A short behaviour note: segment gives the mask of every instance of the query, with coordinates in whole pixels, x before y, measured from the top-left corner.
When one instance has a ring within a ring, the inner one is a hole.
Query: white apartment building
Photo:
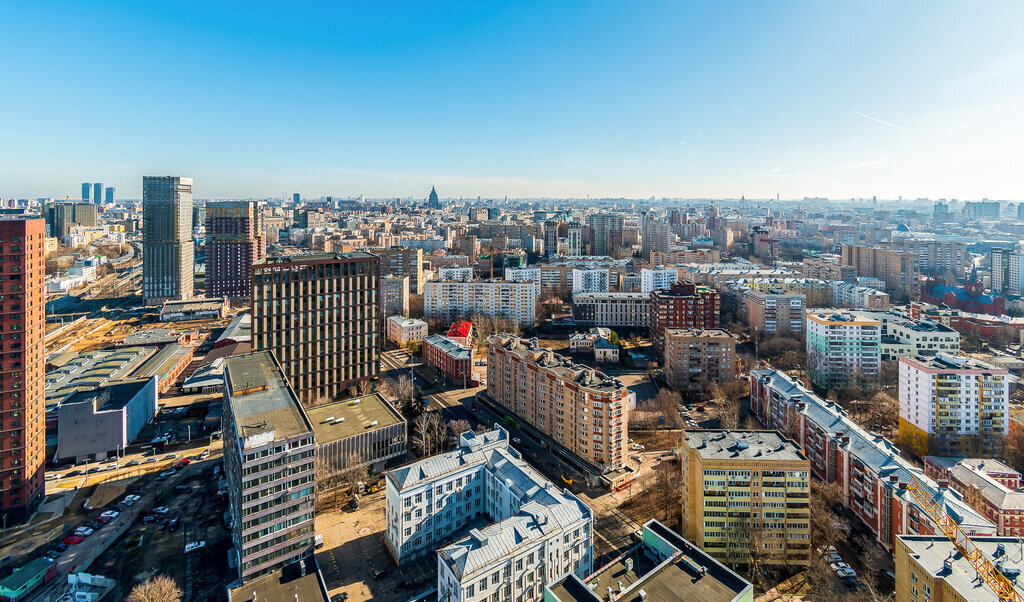
[[[406,345],[411,342],[421,341],[427,337],[428,333],[428,325],[423,321],[418,319],[405,317],[397,314],[386,319],[386,338],[397,345],[402,346]]]
[[[402,315],[408,315],[409,311],[410,291],[410,278],[407,276],[382,276],[380,279],[381,297],[381,308],[383,316],[389,316],[397,314]]]
[[[649,294],[653,290],[667,289],[678,280],[678,269],[663,266],[659,266],[652,269],[645,268],[640,271],[640,292]]]
[[[973,358],[940,354],[930,358],[899,358],[899,400],[900,414],[899,427],[900,441],[922,455],[934,449],[945,455],[949,452],[972,454],[985,439],[998,440],[1009,433],[1009,372]],[[939,439],[929,446],[931,438]]]
[[[881,340],[881,322],[851,313],[843,313],[833,310],[820,310],[807,314],[806,329],[807,369],[809,377],[816,386],[827,389],[836,389],[845,386],[854,378],[871,383],[879,378],[881,366],[880,344]]]
[[[443,267],[438,270],[438,279],[465,282],[470,281],[474,279],[474,268],[470,267],[454,266],[450,266],[446,267]]]
[[[1024,291],[1021,279],[1021,260],[1024,254],[1008,249],[994,249],[991,253],[991,288],[996,291],[1012,294],[1019,294]]]
[[[587,292],[608,292],[610,289],[610,271],[606,268],[574,268],[572,272],[572,293]]]
[[[424,303],[425,317],[451,321],[476,314],[511,319],[522,325],[530,327],[534,324],[536,303],[535,286],[533,282],[512,282],[504,280],[462,282],[454,281],[433,281],[425,283]]]
[[[847,306],[855,308],[878,309],[888,309],[890,305],[889,295],[881,290],[833,279],[829,284],[829,289],[831,296],[831,302],[833,306]]]
[[[461,435],[459,449],[430,457],[386,473],[386,546],[398,565],[436,553],[438,565],[438,599],[450,602],[472,602],[494,600],[542,601],[545,586],[571,573],[583,577],[593,569],[593,512],[569,491],[561,490],[529,466],[510,444],[508,432],[496,425],[493,430],[478,435],[467,431]],[[494,522],[482,528],[471,528],[482,517]]]
[[[541,268],[517,267],[519,268],[505,268],[505,279],[514,282],[533,282],[536,288],[535,293],[537,298],[541,296],[542,284]]]
[[[960,353],[960,333],[938,322],[905,319],[891,321],[883,327],[883,335],[881,341],[882,360],[895,360],[901,357],[915,358],[920,357],[933,357],[939,354],[954,356]]]

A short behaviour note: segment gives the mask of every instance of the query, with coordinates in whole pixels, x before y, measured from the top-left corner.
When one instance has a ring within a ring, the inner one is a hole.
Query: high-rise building
[[[187,299],[193,297],[193,280],[194,276],[192,226],[192,178],[171,176],[145,176],[143,180],[143,296],[147,304],[153,304],[168,300]]]
[[[380,323],[378,257],[365,252],[311,255],[296,255],[265,258],[253,266],[252,316],[252,343],[254,349],[273,351],[296,393],[304,400],[333,399],[343,394],[348,387],[373,378],[379,373]]]
[[[300,197],[300,193],[293,193],[292,198],[293,202],[295,205],[299,205],[301,201]]]
[[[557,220],[546,220],[543,225],[544,245],[544,252],[547,257],[552,257],[558,255],[558,243],[559,237],[558,233],[560,222]]]
[[[670,252],[674,236],[671,230],[671,226],[666,220],[647,216],[643,223],[643,229],[641,235],[642,258],[646,261],[650,261],[652,252],[657,252],[666,253]]]
[[[396,247],[381,249],[368,249],[368,251],[380,257],[380,275],[408,276],[410,280],[409,286],[411,294],[423,294],[425,280],[423,266],[423,248],[402,248]]]
[[[572,293],[593,292],[608,292],[610,289],[610,273],[607,268],[587,267],[582,268],[574,268],[572,274]]]
[[[82,188],[81,199],[84,201],[89,201],[91,196],[92,184],[87,182],[82,184]]]
[[[382,318],[385,319],[393,315],[408,316],[410,303],[410,278],[407,276],[393,276],[390,275],[381,277],[380,281],[381,289],[381,298]]]
[[[664,369],[666,382],[676,390],[697,391],[706,390],[711,384],[732,381],[739,372],[739,357],[736,352],[736,336],[722,329],[671,329],[665,332]]]
[[[497,404],[550,438],[567,452],[575,455],[601,470],[621,466],[626,457],[628,411],[636,396],[619,381],[589,367],[574,364],[567,358],[511,335],[497,335],[488,338],[487,394]]]
[[[886,292],[893,294],[899,293],[914,298],[920,293],[920,277],[919,258],[916,253],[906,253],[894,250],[848,245],[842,245],[842,265],[855,266],[857,275],[878,278],[886,282]]]
[[[1024,292],[1024,282],[1021,277],[1022,272],[1021,266],[1024,255],[1018,251],[1006,248],[993,248],[990,255],[991,289],[998,292],[1016,295]]]
[[[45,227],[43,219],[0,219],[0,253],[4,254],[2,287],[6,303],[0,313],[0,325],[7,341],[0,357],[0,413],[3,423],[3,461],[0,465],[0,513],[7,517],[8,525],[27,521],[38,506],[44,493],[45,432],[44,373],[45,296],[44,289]]]
[[[675,282],[668,289],[652,290],[650,295],[648,326],[652,343],[658,353],[662,354],[664,347],[664,334],[668,329],[685,328],[698,328],[711,329],[720,327],[720,303],[719,294],[713,289],[687,282]]]
[[[651,269],[645,268],[641,269],[640,274],[640,292],[649,293],[655,290],[667,289],[678,280],[678,270],[671,267],[667,267],[662,265]]]
[[[428,206],[433,209],[439,210],[442,208],[440,200],[438,196],[434,187],[432,187],[431,191],[428,198]]]
[[[103,200],[103,188],[104,190],[103,183],[97,182],[93,184],[93,199],[94,203],[98,205],[102,204]]]
[[[105,187],[105,204],[115,204],[115,195],[116,189],[113,187]]]
[[[813,384],[823,389],[838,389],[855,382],[877,382],[880,375],[881,361],[881,321],[855,314],[830,311],[826,313],[809,313],[806,318],[807,373]]]
[[[486,316],[505,318],[527,327],[533,327],[536,315],[535,285],[531,282],[513,282],[501,280],[485,281],[475,280],[466,282],[452,281],[431,281],[426,283],[424,297],[424,310],[426,318],[435,318],[447,321],[470,317],[477,314]]]
[[[580,256],[582,253],[582,224],[578,222],[569,222],[566,226],[567,234],[568,256]]]
[[[929,453],[941,455],[978,455],[991,454],[1009,432],[1009,371],[969,357],[940,354],[930,358],[899,358],[899,398],[900,416],[899,423],[900,443],[922,456]]]
[[[211,297],[248,298],[252,292],[252,266],[263,257],[265,250],[261,207],[254,201],[223,201],[208,203],[205,208],[207,245],[206,250],[206,294]]]
[[[707,553],[728,566],[750,565],[753,555],[763,566],[806,566],[810,564],[810,461],[798,446],[777,431],[751,431],[702,430],[684,432],[682,451],[682,512],[683,536],[699,545]]]
[[[573,320],[580,325],[592,325],[602,327],[615,327],[641,328],[649,326],[650,308],[650,295],[637,292],[581,292],[573,295]]]
[[[313,427],[272,352],[264,351],[226,358],[224,365],[224,475],[228,485],[232,540],[241,582],[246,583],[313,554],[315,491],[314,477],[315,447]]]
[[[77,226],[94,227],[98,226],[98,213],[96,204],[78,202],[80,203],[57,203],[44,205],[43,216],[49,231],[49,235],[58,238],[63,238]]]
[[[804,312],[806,305],[806,295],[778,292],[765,292],[749,291],[743,296],[747,312],[748,323],[754,335],[772,336],[784,334],[801,335],[804,329]]]
[[[591,254],[597,256],[610,256],[613,249],[621,244],[623,225],[623,216],[614,214],[601,213],[587,216],[587,224],[593,232],[593,246]]]
[[[945,241],[905,238],[898,238],[888,243],[882,243],[882,247],[919,256],[918,265],[921,273],[934,276],[943,276],[947,274],[951,274],[958,278],[963,277],[972,265],[972,258],[966,247],[966,243],[959,241]]]

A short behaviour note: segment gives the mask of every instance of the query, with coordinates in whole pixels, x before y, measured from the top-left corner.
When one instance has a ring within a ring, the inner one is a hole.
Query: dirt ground
[[[662,450],[668,451],[681,445],[681,434],[678,430],[674,431],[664,430],[648,430],[644,431],[634,430],[629,430],[629,436],[636,443],[644,445],[648,451]]]

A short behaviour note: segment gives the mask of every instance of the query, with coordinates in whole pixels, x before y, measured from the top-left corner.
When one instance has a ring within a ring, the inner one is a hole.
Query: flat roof
[[[64,404],[83,403],[90,402],[95,399],[106,397],[101,405],[95,409],[99,411],[108,411],[122,408],[126,405],[149,383],[149,379],[134,379],[126,381],[111,383],[90,391],[78,391],[70,395],[60,403]],[[109,397],[104,396],[105,392]]]
[[[696,450],[702,459],[773,461],[806,461],[807,458],[796,444],[777,431],[763,430],[745,430],[741,431],[719,430],[684,431],[684,443],[692,449]]]
[[[328,602],[328,596],[320,579],[319,570],[313,557],[299,561],[306,564],[304,572],[300,563],[292,563],[275,572],[256,579],[229,590],[229,602],[291,602],[295,600],[302,602]]]
[[[225,298],[206,299],[202,299],[177,300],[164,302],[162,309],[163,312],[178,311],[220,310],[226,302]]]
[[[943,535],[900,535],[899,539],[908,546],[911,559],[934,578],[940,578],[952,589],[964,598],[976,602],[996,602],[1000,598],[992,589],[977,578],[977,572],[969,561],[962,555],[948,538]],[[1024,547],[1020,539],[1013,537],[976,537],[971,540],[990,561],[1001,565],[1004,571],[1008,569],[1024,570],[1024,561],[1021,560]],[[1024,581],[1018,578],[1019,583],[1014,583],[1014,587],[1019,596],[1024,596],[1024,590],[1021,585]],[[949,570],[944,566],[947,559],[952,561]],[[1005,551],[1000,554],[996,550],[1001,544]]]
[[[168,373],[181,361],[184,356],[194,352],[194,348],[184,346],[177,344],[172,344],[162,348],[153,355],[139,367],[136,371],[132,373],[132,377],[147,377],[156,375],[162,376]]]
[[[372,394],[306,409],[306,414],[312,425],[317,444],[320,445],[348,438],[366,432],[383,428],[404,422],[400,414],[378,393]],[[335,419],[330,424],[326,423],[327,418]],[[372,426],[369,425],[375,421],[379,424]],[[336,421],[345,418],[341,423]]]
[[[230,385],[229,401],[235,422],[242,431],[243,449],[247,439],[258,434],[272,432],[275,440],[288,439],[313,430],[311,425],[274,355],[269,351],[261,351],[225,359],[225,383]]]
[[[340,260],[361,259],[375,258],[377,255],[363,251],[352,251],[354,252],[338,253],[304,254],[300,255],[287,255],[268,257],[263,259],[255,265],[272,265],[311,262]]]
[[[138,345],[156,345],[177,342],[183,333],[183,331],[176,329],[169,329],[157,328],[140,330],[129,335],[118,344],[119,346]]]

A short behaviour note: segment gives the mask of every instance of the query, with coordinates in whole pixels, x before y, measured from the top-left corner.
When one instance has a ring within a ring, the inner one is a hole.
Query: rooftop
[[[638,292],[579,292],[573,294],[573,300],[594,299],[625,300],[649,300],[649,294]]]
[[[176,343],[182,337],[183,331],[176,329],[155,328],[157,329],[146,329],[137,331],[129,335],[118,344],[118,346],[161,345]]]
[[[165,346],[159,350],[145,361],[132,375],[134,377],[164,376],[172,371],[184,357],[194,353],[195,348],[175,344]]]
[[[226,358],[224,374],[226,389],[234,420],[242,431],[243,448],[259,446],[267,443],[250,443],[249,438],[269,433],[272,441],[288,439],[314,430],[311,425],[274,355],[269,351],[260,351],[244,355]]]
[[[157,347],[136,347],[130,348],[98,351],[86,354],[66,354],[59,357],[54,363],[59,365],[45,373],[45,389],[46,399],[50,402],[55,403],[75,391],[92,389],[104,383],[121,379],[134,371],[157,351]]]
[[[737,339],[737,336],[723,329],[677,328],[679,329],[668,329],[664,332],[666,337],[694,338],[707,339]]]
[[[977,577],[978,573],[967,559],[959,552],[951,541],[943,535],[902,535],[898,538],[908,546],[912,560],[934,578],[940,578],[962,598],[976,602],[996,602],[1000,597],[987,585]],[[1004,575],[1015,569],[1018,576],[1024,567],[1024,545],[1019,538],[987,537],[971,539],[987,558],[1002,567]],[[1019,577],[1011,580],[1019,596],[1024,596],[1024,580]],[[947,560],[951,561],[946,567]],[[1001,545],[1003,552],[999,551]]]
[[[378,257],[377,255],[363,251],[352,251],[354,252],[336,253],[306,254],[296,255],[284,255],[264,258],[255,265],[279,265],[296,264],[312,262],[324,262],[366,259]]]
[[[758,430],[752,431],[705,430],[684,432],[684,443],[692,449],[696,450],[702,459],[747,461],[806,461],[807,458],[796,444],[777,431]]]
[[[319,572],[315,560],[311,557],[296,563],[292,563],[275,572],[229,590],[229,602],[291,602],[295,600],[302,602],[328,602],[328,597],[324,584],[320,581]]]
[[[402,327],[428,326],[424,320],[397,315],[388,316],[388,320]]]
[[[320,445],[348,438],[362,433],[402,423],[404,420],[379,393],[373,393],[368,395],[306,409],[306,415],[312,425],[316,441]]]
[[[446,336],[436,335],[430,335],[424,339],[424,342],[438,349],[447,355],[460,359],[471,359],[472,354],[472,350],[468,347]]]
[[[198,311],[213,311],[222,309],[227,301],[223,298],[204,299],[177,300],[163,302],[162,313],[189,312]]]
[[[217,341],[232,340],[236,342],[251,341],[251,313],[244,312],[237,315],[218,338]]]
[[[622,382],[590,367],[573,363],[571,359],[544,348],[538,346],[535,338],[525,342],[519,338],[511,335],[493,335],[488,340],[488,346],[500,346],[508,353],[514,354],[526,361],[549,370],[558,377],[572,380],[580,386],[604,393],[611,393],[627,390]]]
[[[980,370],[993,372],[997,374],[1007,374],[1008,371],[973,357],[967,356],[952,356],[940,353],[932,357],[900,358],[904,362],[913,364],[926,370],[953,371],[967,370],[976,371]]]
[[[136,379],[107,384],[97,389],[86,391],[78,391],[65,398],[61,403],[65,405],[79,403],[96,403],[96,411],[108,411],[120,409],[126,405],[149,383],[149,379]]]

